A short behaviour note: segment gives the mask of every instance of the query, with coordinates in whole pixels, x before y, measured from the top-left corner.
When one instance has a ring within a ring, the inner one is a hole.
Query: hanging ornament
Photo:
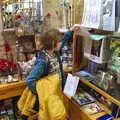
[[[56,15],[58,15],[58,11],[56,11]]]
[[[46,16],[47,17],[51,17],[51,13],[47,13]]]
[[[62,7],[69,8],[69,6],[71,6],[69,1],[63,0],[60,4]]]
[[[7,41],[4,46],[5,52],[10,52],[12,49],[9,43]]]
[[[60,4],[64,9],[64,15],[65,15],[64,19],[66,28],[69,28],[71,25],[71,5],[69,1],[65,0],[63,0],[63,2],[62,0]]]

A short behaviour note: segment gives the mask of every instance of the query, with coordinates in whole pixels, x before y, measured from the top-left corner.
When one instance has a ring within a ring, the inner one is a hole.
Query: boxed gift
[[[88,58],[90,60],[96,63],[100,63],[99,64],[108,62],[108,61],[110,57],[109,46],[110,48],[110,41],[105,35],[91,34],[91,39],[85,41],[84,52],[84,56]]]

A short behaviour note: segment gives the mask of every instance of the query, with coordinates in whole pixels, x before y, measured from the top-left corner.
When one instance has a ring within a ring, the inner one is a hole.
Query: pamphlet
[[[64,91],[63,91],[66,95],[70,97],[70,98],[75,95],[78,85],[79,81],[79,77],[75,76],[71,75],[73,74],[68,74],[68,76],[65,84]]]
[[[84,0],[84,10],[83,14],[82,25],[89,28],[100,28],[101,27],[102,17],[101,13],[102,7],[102,0]]]
[[[84,10],[83,15],[82,24],[84,27],[93,28],[106,30],[110,31],[114,31],[115,29],[115,4],[116,0],[84,0]]]

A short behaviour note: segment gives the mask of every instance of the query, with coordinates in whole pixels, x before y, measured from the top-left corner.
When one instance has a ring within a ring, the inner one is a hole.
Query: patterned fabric
[[[58,66],[60,59],[58,56],[54,57],[55,56],[49,56],[48,53],[43,50],[41,50],[40,53],[41,54],[37,57],[34,68],[32,70],[29,74],[26,79],[26,83],[31,91],[34,93],[36,93],[36,81],[38,81],[41,77],[46,76],[50,73],[50,74],[55,73],[55,72],[60,74],[60,78],[64,79],[63,78],[62,75],[63,77],[62,69],[60,73],[59,64]],[[67,34],[66,32],[62,39],[62,44],[59,51],[61,51],[61,50],[65,43],[67,43],[70,38],[72,37],[73,33],[72,31],[68,31]],[[63,65],[60,65],[61,69],[62,68],[61,66]]]
[[[48,74],[55,73],[60,73],[60,69],[58,60],[56,56],[50,56],[47,52],[43,50],[43,51],[45,54],[48,65]]]

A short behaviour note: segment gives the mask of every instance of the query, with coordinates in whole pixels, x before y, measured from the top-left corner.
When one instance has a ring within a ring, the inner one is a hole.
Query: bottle
[[[15,120],[14,115],[14,113],[12,109],[8,109],[10,110],[7,110],[7,113],[9,120]]]

